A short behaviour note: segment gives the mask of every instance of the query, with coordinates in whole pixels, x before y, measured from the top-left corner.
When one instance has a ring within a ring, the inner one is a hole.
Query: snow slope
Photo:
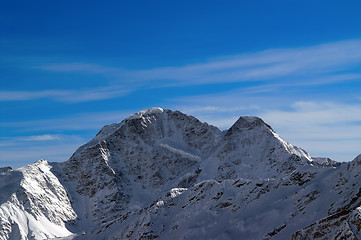
[[[50,170],[51,167],[46,160],[41,160],[31,165],[16,170],[8,169],[2,170],[0,176],[0,191],[1,195],[0,218],[1,227],[0,228],[0,239],[45,239],[70,235],[72,233],[65,227],[65,222],[77,217],[71,205],[65,189]]]
[[[348,239],[360,239],[361,219],[361,185],[360,181],[361,165],[361,155],[348,163],[338,163],[326,158],[311,158],[307,152],[286,142],[258,117],[240,117],[229,130],[224,131],[177,111],[152,108],[134,114],[120,123],[105,126],[94,139],[79,148],[68,161],[61,163],[49,163],[43,160],[17,170],[6,168],[0,169],[0,239],[47,239],[56,237],[66,239],[276,239],[333,239],[344,237]]]

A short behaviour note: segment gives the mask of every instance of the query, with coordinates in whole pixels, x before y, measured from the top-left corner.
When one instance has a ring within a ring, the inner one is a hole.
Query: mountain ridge
[[[336,163],[331,160],[311,157],[307,152],[284,141],[271,127],[258,117],[240,117],[229,129],[224,131],[178,111],[152,108],[134,114],[119,123],[104,126],[91,141],[78,148],[68,161],[60,163],[52,163],[42,160],[23,168],[16,170],[5,168],[0,169],[0,176],[6,184],[0,185],[0,189],[8,192],[1,197],[0,216],[0,239],[41,239],[65,237],[69,239],[167,239],[171,238],[184,239],[233,239],[238,236],[247,239],[300,239],[308,237],[332,237],[335,232],[356,238],[360,236],[361,187],[358,179],[361,169],[361,154],[350,163]],[[329,233],[321,232],[328,227],[333,226]],[[334,227],[334,221],[340,224]]]

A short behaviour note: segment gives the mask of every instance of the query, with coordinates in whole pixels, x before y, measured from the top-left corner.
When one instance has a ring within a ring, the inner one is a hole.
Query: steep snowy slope
[[[343,164],[340,169],[326,179],[335,183],[330,187],[330,191],[337,191],[338,197],[336,201],[332,202],[328,212],[328,216],[317,221],[304,228],[292,235],[293,239],[330,239],[334,238],[341,239],[361,239],[361,181],[360,183],[361,175],[361,154],[348,164]]]
[[[343,178],[342,171],[332,168],[312,169],[303,169],[294,172],[287,177],[280,179],[270,179],[258,180],[241,178],[233,180],[225,180],[221,182],[212,180],[203,181],[187,189],[183,189],[179,195],[172,194],[177,188],[159,198],[146,208],[131,214],[125,222],[115,224],[109,230],[105,229],[99,236],[119,236],[123,239],[139,239],[149,236],[158,237],[164,239],[288,239],[291,235],[296,239],[313,239],[316,238],[308,233],[313,226],[312,232],[319,232],[317,236],[325,236],[320,239],[335,239],[339,232],[347,232],[349,237],[344,239],[359,239],[360,229],[360,187],[359,176],[351,174],[348,178]],[[301,232],[297,232],[301,226],[307,226],[312,225]],[[341,168],[346,168],[351,165],[346,164]],[[323,223],[323,226],[315,227]],[[360,167],[357,172],[361,172]],[[349,179],[346,184],[345,179]]]
[[[0,210],[0,239],[46,239],[54,237],[66,236],[72,234],[67,229],[64,223],[69,220],[77,218],[73,210],[67,195],[66,191],[55,176],[50,171],[51,167],[45,160],[41,160],[31,165],[17,170],[8,168],[0,170],[0,191],[1,195],[0,199],[1,203]]]
[[[64,239],[217,239],[285,239],[290,238],[303,239],[325,236],[330,240],[340,232],[345,236],[360,237],[360,209],[361,186],[359,180],[361,171],[360,156],[350,163],[338,163],[326,158],[311,158],[305,151],[286,142],[275,133],[270,126],[257,117],[240,117],[228,131],[222,131],[181,112],[153,108],[136,113],[118,124],[106,125],[93,140],[78,149],[68,161],[61,163],[49,163],[42,161],[18,170],[6,168],[0,170],[0,205],[0,239],[42,239],[68,236]],[[335,224],[340,228],[336,231]]]

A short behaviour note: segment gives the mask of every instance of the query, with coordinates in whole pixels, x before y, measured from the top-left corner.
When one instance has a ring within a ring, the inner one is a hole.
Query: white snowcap
[[[134,119],[141,118],[143,116],[154,114],[160,114],[164,112],[164,109],[157,107],[151,107],[153,108],[146,109],[138,112],[130,116],[128,119]]]

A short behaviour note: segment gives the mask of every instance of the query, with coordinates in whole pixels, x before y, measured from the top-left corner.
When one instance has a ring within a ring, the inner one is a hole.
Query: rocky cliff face
[[[338,163],[326,158],[311,158],[305,151],[286,142],[275,133],[270,126],[257,117],[242,117],[226,132],[180,112],[153,108],[135,114],[117,124],[105,126],[93,140],[78,149],[68,161],[61,163],[49,163],[44,160],[17,170],[6,168],[0,169],[0,239],[47,239],[57,237],[67,239],[197,239],[305,239],[309,238],[331,239],[344,236],[349,239],[360,239],[361,184],[359,180],[361,171],[360,156],[348,163]]]

